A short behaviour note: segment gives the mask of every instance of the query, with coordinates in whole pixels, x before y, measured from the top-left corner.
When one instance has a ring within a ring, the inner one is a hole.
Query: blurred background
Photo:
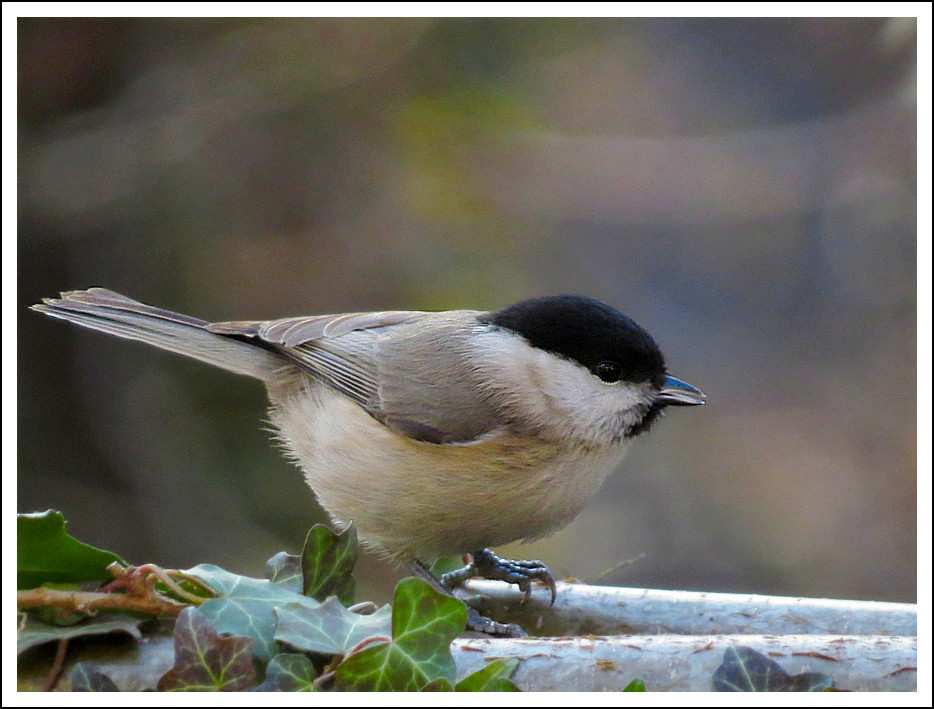
[[[511,556],[544,559],[556,574],[613,585],[906,601],[916,600],[916,20],[877,19],[20,19],[18,29],[18,511],[62,510],[73,535],[138,562],[181,568],[208,561],[243,574],[262,575],[265,560],[280,550],[298,553],[309,525],[326,520],[297,469],[281,457],[264,429],[265,393],[260,383],[147,347],[79,329],[29,311],[27,306],[62,290],[102,285],[155,305],[212,320],[257,319],[355,310],[497,308],[536,294],[581,293],[608,301],[654,333],[674,374],[707,392],[707,407],[673,410],[633,451],[575,523],[547,540],[497,550]],[[401,573],[367,554],[359,566],[359,597],[387,601]]]

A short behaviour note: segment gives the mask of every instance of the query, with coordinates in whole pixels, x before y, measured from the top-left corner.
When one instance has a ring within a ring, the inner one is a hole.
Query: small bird
[[[392,562],[404,564],[448,592],[470,577],[481,576],[516,583],[528,599],[533,580],[550,586],[553,603],[557,589],[549,568],[540,561],[512,561],[495,556],[490,547],[549,535],[574,520],[623,458],[632,439],[648,430],[667,406],[704,405],[706,397],[700,390],[667,374],[663,355],[652,336],[627,316],[590,297],[567,295],[532,298],[494,312],[468,310],[368,312],[215,323],[149,306],[107,289],[91,287],[31,306],[34,310],[110,334],[155,345],[263,381],[268,389],[271,422],[290,457],[300,466],[315,495],[337,525],[355,523],[362,541]],[[471,563],[436,580],[425,565],[441,556],[470,554]],[[469,627],[494,634],[522,635],[517,626],[497,623],[471,611]]]

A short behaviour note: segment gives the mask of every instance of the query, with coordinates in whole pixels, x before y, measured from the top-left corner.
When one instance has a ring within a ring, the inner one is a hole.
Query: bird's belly
[[[471,443],[440,445],[413,440],[387,429],[346,397],[317,388],[284,406],[274,406],[270,415],[325,510],[339,523],[355,522],[362,539],[396,561],[425,560],[501,545],[515,540],[545,536],[568,524],[592,498],[624,454],[624,446],[600,450],[570,449],[505,433]]]

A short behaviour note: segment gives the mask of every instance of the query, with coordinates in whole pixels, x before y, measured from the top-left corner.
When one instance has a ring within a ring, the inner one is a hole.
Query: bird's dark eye
[[[619,380],[621,376],[621,367],[617,362],[602,362],[597,365],[595,373],[602,381],[609,383],[615,382]]]

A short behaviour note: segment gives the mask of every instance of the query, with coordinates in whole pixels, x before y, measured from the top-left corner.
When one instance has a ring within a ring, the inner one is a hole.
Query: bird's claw
[[[468,607],[467,629],[473,631],[495,636],[515,638],[528,637],[527,633],[517,624],[506,624],[495,621],[483,615],[475,609]]]
[[[555,603],[557,592],[556,583],[553,575],[545,564],[537,560],[510,560],[499,557],[487,549],[471,553],[472,561],[466,567],[442,575],[441,582],[446,589],[452,590],[470,578],[479,577],[495,580],[500,580],[517,585],[523,593],[523,604],[531,597],[531,585],[533,580],[538,581],[549,587],[551,594],[551,605]]]

